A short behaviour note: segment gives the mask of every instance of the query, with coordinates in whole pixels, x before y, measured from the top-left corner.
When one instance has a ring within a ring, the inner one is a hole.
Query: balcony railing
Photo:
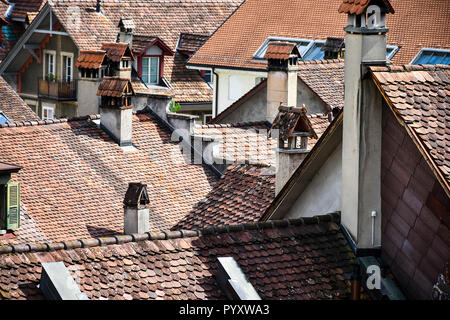
[[[77,100],[77,80],[73,80],[69,82],[65,81],[56,80],[38,79],[38,94],[40,98],[45,98],[62,101],[68,101]]]

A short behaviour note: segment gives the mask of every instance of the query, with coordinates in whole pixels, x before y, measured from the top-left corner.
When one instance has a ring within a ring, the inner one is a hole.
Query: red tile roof
[[[164,55],[173,55],[173,51],[160,39],[157,37],[153,36],[137,35],[133,35],[133,47],[132,49],[135,54],[136,55],[140,55],[144,54],[146,49],[154,45],[157,45],[164,53]]]
[[[420,66],[409,65],[405,66],[371,67],[374,79],[388,103],[393,109],[395,115],[400,118],[402,123],[412,135],[422,153],[431,164],[434,171],[446,191],[450,194],[450,151],[448,147],[450,143],[450,124],[448,120],[450,113],[450,67],[441,65],[431,66]]]
[[[112,139],[109,135],[93,122],[86,118],[71,121],[59,120],[46,120],[37,125],[8,126],[0,125],[0,161],[24,167],[18,174],[13,174],[13,182],[21,182],[21,204],[30,218],[30,224],[35,226],[34,231],[18,229],[14,243],[32,242],[36,233],[41,234],[44,241],[57,241],[81,239],[111,235],[123,232],[123,202],[128,183],[137,181],[148,185],[150,200],[150,228],[156,231],[170,228],[192,211],[197,203],[208,195],[218,180],[217,175],[207,166],[186,163],[178,144],[171,142],[171,131],[149,114],[143,113],[133,117],[133,143],[138,150],[125,153]]]
[[[91,50],[81,50],[78,58],[76,63],[76,67],[78,68],[95,69],[99,69],[101,66],[104,60],[106,53],[105,51]]]
[[[341,1],[318,0],[246,0],[205,43],[188,62],[192,65],[215,66],[262,70],[266,70],[267,62],[253,58],[255,53],[269,36],[295,38],[325,40],[329,37],[344,37],[345,33],[343,29],[347,24],[347,16],[338,12]],[[393,58],[393,62],[399,64],[408,64],[422,48],[443,48],[450,49],[450,34],[448,30],[448,18],[450,10],[450,2],[446,0],[435,0],[431,6],[429,0],[391,0],[392,5],[395,9],[396,13],[387,17],[387,26],[390,30],[387,35],[387,44],[401,47],[399,51]]]
[[[97,94],[98,96],[121,97],[125,94],[128,87],[134,95],[134,90],[130,80],[126,79],[122,79],[117,77],[104,77],[98,88]]]
[[[180,38],[178,44],[177,50],[181,52],[189,55],[196,51],[207,39],[209,37],[208,35],[198,34],[185,33],[181,33]]]
[[[372,0],[343,0],[343,1],[339,8],[339,13],[355,14],[359,15],[371,4]],[[382,0],[383,5],[384,5],[387,10],[386,12],[389,13],[395,13],[394,9],[388,0]]]
[[[29,18],[30,13],[31,14],[33,18],[41,9],[45,4],[48,1],[44,0],[16,0],[12,1],[9,1],[15,4],[13,9],[11,12],[11,17],[14,18],[20,18],[24,19]],[[29,21],[30,23],[33,21]]]
[[[267,59],[272,59],[287,60],[296,47],[295,43],[284,42],[280,41],[271,41],[268,45],[264,58]]]
[[[0,109],[10,121],[14,122],[27,121],[36,121],[40,120],[38,116],[31,109],[13,89],[9,85],[0,75]]]
[[[304,300],[327,299],[350,299],[350,274],[354,256],[336,222],[336,214],[320,217],[208,228],[201,231],[194,231],[142,234],[135,237],[127,236],[28,246],[0,247],[0,299],[43,299],[42,294],[38,287],[42,269],[41,263],[62,261],[83,292],[92,300],[105,299],[164,299],[169,300],[226,299],[217,284],[218,257],[230,256],[235,259],[248,279],[262,299],[287,299]]]
[[[269,123],[264,122],[247,122],[228,124],[218,124],[198,126],[194,128],[194,135],[199,136],[204,136],[212,138],[218,143],[218,153],[216,157],[229,161],[242,163],[259,164],[269,166],[275,166],[275,152],[277,145],[277,140],[268,138],[267,132],[270,127]]]
[[[208,226],[230,224],[237,224],[258,221],[269,205],[275,197],[275,176],[274,171],[270,167],[236,163],[230,166],[223,175],[218,183],[212,191],[200,202],[195,207],[190,214],[181,220],[173,229],[196,229]]]
[[[103,43],[101,49],[105,51],[106,53],[107,58],[114,62],[120,62],[123,57],[128,54],[128,56],[133,58],[134,59],[133,55],[127,43]]]
[[[320,99],[323,100],[326,105],[340,108],[344,108],[344,60],[322,60],[320,61],[308,61],[300,62],[298,74],[301,81],[314,92],[315,92]]]
[[[243,0],[213,0],[209,1],[197,0],[174,1],[156,0],[149,1],[145,0],[122,1],[102,0],[102,14],[97,14],[94,9],[96,4],[96,0],[86,1],[54,1],[53,7],[55,14],[69,33],[80,50],[100,50],[102,43],[115,42],[119,31],[118,25],[121,18],[131,18],[136,26],[133,32],[135,36],[154,36],[160,38],[174,52],[181,33],[202,34],[211,34]],[[187,57],[179,55],[172,57],[164,57],[164,76],[173,88],[168,94],[174,94],[178,102],[212,102],[212,89],[203,79],[197,70],[186,70],[185,64]],[[78,6],[81,10],[80,25],[68,24],[70,10],[67,9],[71,6]],[[141,90],[135,89],[141,93],[158,94],[155,90],[145,88]]]

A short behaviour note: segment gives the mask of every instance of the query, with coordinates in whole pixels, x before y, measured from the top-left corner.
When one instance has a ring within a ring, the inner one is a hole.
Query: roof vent
[[[89,300],[86,294],[82,293],[74,280],[65,266],[63,262],[51,262],[47,263],[42,263],[42,273],[39,287],[43,294],[47,300]]]
[[[245,275],[242,271],[238,264],[233,257],[219,257],[218,260],[219,264],[219,268],[216,276],[218,284],[221,289],[229,299],[234,300],[262,300],[258,294],[252,285],[248,280]]]

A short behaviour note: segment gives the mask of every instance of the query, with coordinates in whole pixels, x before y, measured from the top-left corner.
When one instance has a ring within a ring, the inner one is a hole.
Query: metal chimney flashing
[[[218,257],[219,266],[218,271],[216,275],[217,281],[221,289],[230,300],[262,300],[258,294],[251,283],[250,283],[233,257]]]
[[[42,270],[39,288],[47,300],[89,300],[86,295],[81,292],[75,281],[65,266],[63,262],[49,262],[47,263],[42,263]]]

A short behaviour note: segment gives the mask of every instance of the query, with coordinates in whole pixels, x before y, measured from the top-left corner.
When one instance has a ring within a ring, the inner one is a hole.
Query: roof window
[[[427,64],[430,65],[440,64],[449,65],[450,63],[450,50],[437,49],[423,48],[413,60],[410,64],[419,65]]]

